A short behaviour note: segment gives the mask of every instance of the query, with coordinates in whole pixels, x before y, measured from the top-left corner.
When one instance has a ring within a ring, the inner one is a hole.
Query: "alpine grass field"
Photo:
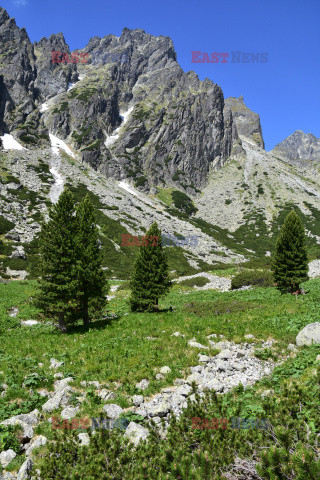
[[[319,373],[316,362],[319,346],[303,347],[296,356],[287,349],[302,327],[319,319],[320,280],[310,280],[303,285],[309,294],[303,296],[283,295],[273,287],[229,292],[195,291],[185,286],[176,285],[160,304],[160,311],[155,313],[131,313],[128,302],[129,292],[127,282],[123,282],[102,316],[87,327],[76,325],[66,334],[61,333],[31,304],[36,282],[13,282],[0,285],[1,333],[0,382],[8,385],[5,397],[0,399],[0,420],[41,408],[47,398],[38,395],[37,390],[53,390],[53,372],[49,368],[49,359],[54,358],[65,363],[59,370],[65,377],[73,377],[76,394],[72,400],[73,405],[79,405],[77,397],[86,392],[86,398],[78,417],[102,417],[102,405],[116,403],[125,409],[130,407],[130,396],[142,392],[134,386],[143,378],[151,379],[149,387],[142,393],[147,396],[155,393],[163,387],[172,385],[174,379],[182,376],[188,366],[197,365],[199,351],[188,346],[187,340],[195,336],[201,344],[208,345],[207,334],[220,334],[237,343],[255,342],[255,356],[276,361],[287,358],[273,373],[250,388],[237,387],[230,393],[218,397],[214,394],[189,406],[180,419],[171,423],[166,440],[154,432],[146,445],[126,448],[123,432],[115,430],[100,430],[89,447],[76,447],[69,443],[71,438],[82,430],[54,430],[48,419],[59,411],[45,415],[42,424],[35,428],[35,433],[51,440],[58,440],[57,447],[40,447],[37,463],[45,479],[116,478],[167,478],[174,479],[233,478],[222,475],[239,458],[248,460],[250,465],[260,465],[262,479],[286,478],[317,479],[319,474],[316,441],[319,430]],[[204,419],[229,418],[234,416],[245,418],[267,418],[269,430],[243,429],[238,430],[208,429],[200,430],[192,428],[192,416]],[[110,386],[117,381],[116,397],[103,403],[92,388],[84,389],[79,382],[93,379]],[[5,428],[0,438],[4,449],[13,448],[19,449],[13,431],[9,436]],[[154,371],[167,364],[172,370],[163,380],[154,380]],[[18,470],[25,457],[18,455],[10,464],[10,471]],[[19,320],[36,319],[42,323],[31,328],[21,326]],[[259,349],[260,341],[272,338],[276,341],[270,349]],[[144,423],[142,418],[127,410],[124,416],[137,422]],[[7,311],[14,306],[20,310],[15,318],[9,317]],[[274,394],[263,398],[260,393],[271,388]],[[61,452],[61,457],[50,457],[50,451]],[[176,330],[186,337],[171,336]],[[245,339],[244,334],[253,334],[255,339]],[[209,354],[214,356],[219,351],[212,348]]]

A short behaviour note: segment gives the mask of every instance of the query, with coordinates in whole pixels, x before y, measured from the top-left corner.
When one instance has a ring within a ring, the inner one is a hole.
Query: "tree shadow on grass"
[[[99,320],[91,322],[89,325],[77,324],[71,325],[67,327],[67,331],[66,334],[80,334],[87,333],[90,329],[93,330],[103,330],[108,326],[109,326],[116,321],[120,320],[122,315],[118,315],[118,316],[109,317],[105,317]]]

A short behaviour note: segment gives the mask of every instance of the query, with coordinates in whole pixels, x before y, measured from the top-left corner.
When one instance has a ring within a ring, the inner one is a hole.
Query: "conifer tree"
[[[276,251],[273,260],[272,266],[274,278],[277,284],[277,288],[283,293],[288,292],[292,293],[298,291],[300,283],[308,279],[308,259],[305,244],[305,234],[303,225],[299,217],[293,209],[287,216],[277,239],[276,246]]]
[[[150,311],[158,307],[158,303],[159,297],[169,292],[171,286],[171,282],[168,275],[168,266],[167,257],[162,245],[161,232],[155,221],[151,226],[143,240],[138,256],[134,265],[134,271],[130,282],[131,292],[130,303],[132,311]]]
[[[95,221],[93,205],[88,195],[87,195],[78,206],[76,210],[77,248],[77,268],[78,290],[81,314],[85,325],[90,324],[90,314],[100,310],[107,304],[106,296],[108,292],[108,286],[105,274],[101,267],[101,255],[99,245],[99,233]]]
[[[69,189],[65,189],[60,196],[58,202],[49,209],[49,218],[48,222],[43,224],[40,236],[40,269],[41,273],[40,282],[40,287],[36,301],[37,305],[52,316],[59,315],[59,327],[61,331],[66,332],[66,324],[71,322],[71,313],[77,306],[77,280],[75,267],[76,265],[76,223],[74,201],[73,196]]]

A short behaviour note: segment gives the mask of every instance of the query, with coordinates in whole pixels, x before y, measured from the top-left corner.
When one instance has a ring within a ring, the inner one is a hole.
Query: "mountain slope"
[[[124,28],[120,38],[113,35],[91,38],[86,47],[75,52],[87,56],[87,63],[51,63],[51,51],[60,51],[71,58],[71,52],[61,32],[32,44],[24,29],[20,29],[4,10],[0,8],[0,156],[0,223],[2,272],[25,269],[36,277],[37,237],[41,219],[51,202],[57,200],[65,184],[69,184],[78,200],[89,191],[97,208],[97,217],[105,253],[105,264],[111,275],[125,276],[131,267],[137,249],[121,246],[121,234],[143,235],[153,221],[157,221],[163,233],[187,238],[190,234],[197,237],[197,245],[189,245],[187,240],[178,247],[167,247],[171,268],[181,275],[252,259],[266,262],[272,251],[277,233],[285,214],[295,205],[303,219],[309,236],[309,248],[313,259],[319,254],[318,244],[320,239],[318,198],[320,194],[319,138],[297,131],[269,152],[265,151],[259,115],[247,108],[242,97],[224,99],[221,88],[209,80],[200,81],[194,71],[184,73],[178,63],[170,37],[155,37],[143,31]],[[192,217],[174,207],[172,193],[175,189],[190,195],[198,210]],[[19,245],[26,250],[19,254]]]

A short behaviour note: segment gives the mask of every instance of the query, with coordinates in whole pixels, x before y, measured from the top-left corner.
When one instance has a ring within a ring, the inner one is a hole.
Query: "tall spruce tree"
[[[77,268],[78,290],[81,314],[85,325],[90,324],[90,314],[100,311],[107,303],[106,296],[108,292],[108,285],[105,274],[101,267],[101,255],[99,245],[99,233],[95,221],[93,205],[88,195],[80,203],[76,209],[77,249]]]
[[[130,303],[132,311],[151,311],[158,306],[159,297],[169,292],[171,286],[171,282],[168,275],[168,266],[167,257],[162,245],[161,232],[155,221],[151,226],[142,242],[138,256],[134,265],[134,269],[130,284],[131,292]]]
[[[303,225],[299,217],[293,209],[287,216],[277,239],[276,246],[276,251],[273,259],[272,266],[274,278],[277,284],[277,288],[283,293],[288,292],[292,293],[299,290],[300,283],[308,279],[308,259],[305,244],[305,233]]]
[[[40,269],[41,273],[39,290],[36,301],[39,307],[52,316],[58,315],[59,319],[59,329],[65,333],[67,324],[71,322],[71,314],[77,306],[77,291],[78,283],[76,275],[76,263],[77,259],[76,244],[76,224],[74,200],[72,193],[66,188],[60,196],[58,202],[49,209],[49,218],[48,222],[43,224],[40,236]]]

